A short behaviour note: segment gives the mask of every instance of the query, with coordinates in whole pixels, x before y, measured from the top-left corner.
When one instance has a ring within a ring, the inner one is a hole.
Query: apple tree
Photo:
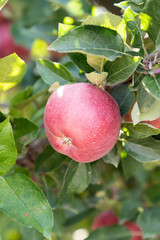
[[[109,7],[100,5],[95,1],[75,0],[0,0],[0,240],[42,240],[46,239],[85,240],[156,240],[160,239],[160,15],[160,0],[144,0],[108,1]]]

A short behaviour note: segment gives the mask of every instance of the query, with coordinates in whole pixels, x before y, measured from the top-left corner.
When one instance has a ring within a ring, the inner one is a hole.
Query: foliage
[[[31,56],[25,63],[15,52],[2,58],[0,53],[0,211],[0,240],[25,240],[29,238],[34,240],[53,239],[75,240],[76,229],[86,230],[86,236],[82,239],[95,240],[119,239],[126,240],[131,239],[131,234],[122,224],[127,221],[137,222],[143,232],[143,239],[159,239],[160,233],[160,173],[160,127],[154,127],[150,122],[160,117],[160,18],[159,14],[160,4],[159,0],[130,0],[119,2],[115,5],[121,9],[122,17],[118,16],[85,0],[9,0],[0,0],[0,25],[5,21],[10,22],[12,36],[15,42],[28,50]],[[45,134],[43,120],[45,105],[52,91],[61,85],[90,81],[109,92],[117,102],[121,111],[122,122],[120,136],[115,146],[106,156],[92,163],[77,163],[68,157],[57,152],[50,146]],[[91,231],[91,225],[94,217],[100,212],[108,210],[114,210],[120,220],[120,224]],[[124,116],[131,111],[132,122],[126,122]],[[3,43],[0,39],[0,50]]]

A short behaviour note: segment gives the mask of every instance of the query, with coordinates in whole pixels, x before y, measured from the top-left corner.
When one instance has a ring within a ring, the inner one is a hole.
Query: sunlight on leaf
[[[5,91],[13,87],[19,83],[21,81],[25,74],[27,69],[27,67],[25,63],[22,59],[18,57],[19,56],[15,53],[1,59],[0,60],[0,90],[1,88],[4,92]]]

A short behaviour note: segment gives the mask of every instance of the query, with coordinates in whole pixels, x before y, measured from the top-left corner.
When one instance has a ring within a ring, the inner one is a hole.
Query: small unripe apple
[[[26,61],[29,60],[29,54],[30,56],[29,50],[22,46],[18,44],[14,41],[12,36],[10,30],[11,23],[9,21],[5,21],[0,23],[0,58],[2,58],[11,54],[15,52],[19,57]]]
[[[126,226],[129,231],[131,232],[132,236],[131,240],[143,240],[142,236],[142,232],[140,228],[136,223],[132,222],[126,222],[125,221],[124,226]]]
[[[109,226],[115,225],[119,223],[119,220],[117,216],[111,211],[106,211],[101,213],[94,219],[91,229],[94,230],[100,228],[100,227]]]
[[[70,157],[76,161],[85,163],[94,161],[106,155],[114,146],[118,138],[121,125],[121,118],[119,108],[116,102],[112,97],[112,96],[100,88],[89,83],[76,83],[59,87],[50,97],[45,108],[44,119],[44,123],[46,134],[50,143],[55,150]]]

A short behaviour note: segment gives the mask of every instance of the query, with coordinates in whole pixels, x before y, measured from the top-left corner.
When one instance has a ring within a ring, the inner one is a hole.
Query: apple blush
[[[94,161],[106,155],[114,146],[118,138],[121,125],[121,117],[118,105],[111,95],[98,87],[88,83],[75,83],[73,84],[65,85],[58,88],[50,97],[46,105],[44,116],[44,125],[47,137],[50,143],[55,150],[70,157],[75,161],[85,163]]]

